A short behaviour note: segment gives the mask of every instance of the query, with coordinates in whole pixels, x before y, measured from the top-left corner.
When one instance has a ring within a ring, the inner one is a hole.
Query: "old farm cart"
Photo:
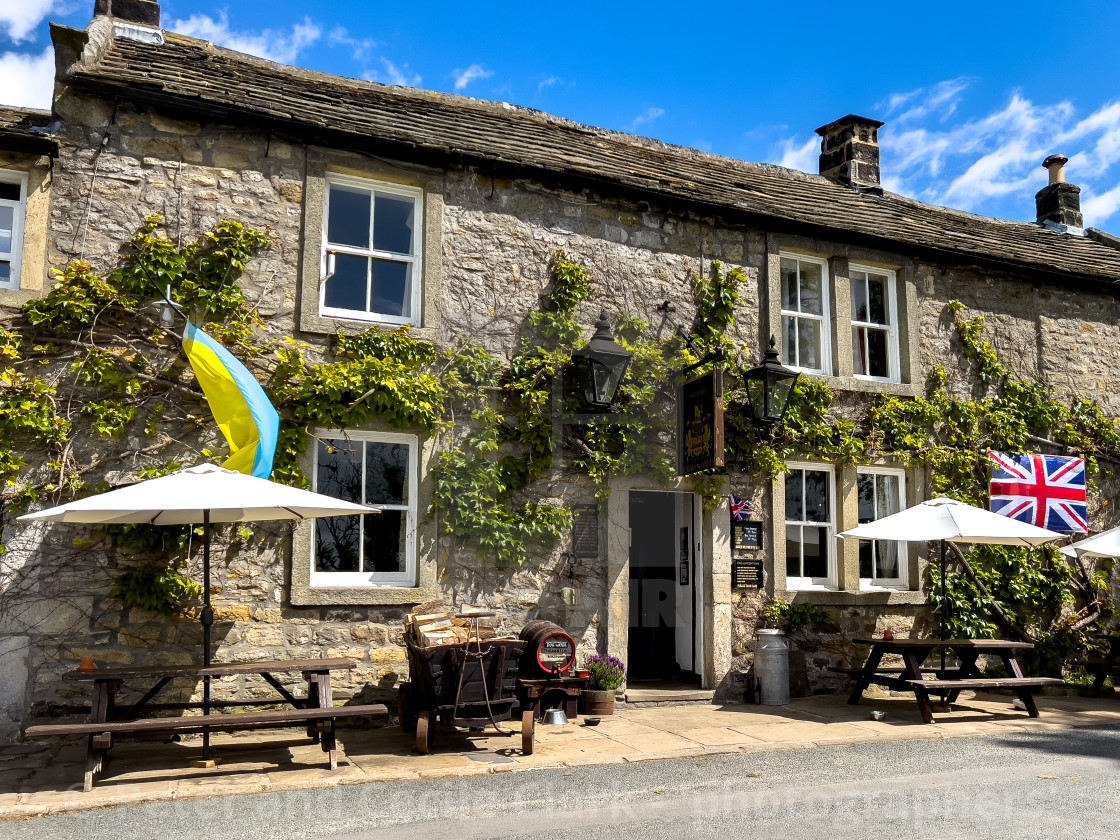
[[[417,750],[426,753],[431,749],[436,719],[442,724],[476,730],[491,727],[500,734],[514,735],[501,727],[501,721],[509,721],[517,704],[516,681],[521,656],[526,643],[520,640],[500,640],[480,641],[475,631],[466,643],[422,647],[407,639],[410,682],[400,686],[399,697],[401,726],[406,732],[415,724]],[[523,747],[526,754],[533,752],[533,728],[531,724],[526,730],[523,726]],[[474,619],[475,615],[463,617]]]

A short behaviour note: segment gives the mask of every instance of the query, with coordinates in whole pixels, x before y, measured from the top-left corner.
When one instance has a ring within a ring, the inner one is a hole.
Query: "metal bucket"
[[[563,709],[551,709],[546,711],[544,718],[543,725],[550,726],[563,726],[569,724],[569,722]]]
[[[790,699],[788,646],[783,631],[775,629],[759,629],[757,633],[754,663],[754,668],[760,683],[760,703],[764,705],[787,705]]]

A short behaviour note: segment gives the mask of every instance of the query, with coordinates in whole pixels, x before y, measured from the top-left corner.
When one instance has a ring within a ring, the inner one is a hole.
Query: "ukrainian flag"
[[[260,384],[245,366],[230,352],[206,333],[188,321],[183,337],[184,352],[206,397],[214,417],[233,454],[224,464],[226,468],[265,479],[270,478],[278,440],[279,416]]]

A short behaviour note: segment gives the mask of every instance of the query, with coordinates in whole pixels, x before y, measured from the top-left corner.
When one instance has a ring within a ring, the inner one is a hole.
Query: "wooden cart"
[[[398,693],[399,711],[402,728],[407,732],[415,722],[416,750],[425,753],[431,750],[434,722],[478,730],[491,725],[499,734],[514,735],[501,728],[500,722],[510,720],[518,703],[516,681],[520,658],[526,642],[518,640],[496,640],[421,648],[410,640],[407,644],[410,675],[410,682],[402,685]],[[531,726],[529,732],[523,734],[523,746],[528,742],[527,754],[532,752],[533,732]]]

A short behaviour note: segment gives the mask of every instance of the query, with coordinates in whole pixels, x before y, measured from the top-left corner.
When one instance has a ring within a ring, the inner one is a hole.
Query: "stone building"
[[[587,267],[597,283],[579,316],[589,328],[599,312],[643,317],[667,338],[674,329],[657,308],[668,300],[683,324],[696,312],[690,279],[717,260],[746,274],[729,337],[757,349],[775,335],[784,361],[855,402],[873,395],[920,396],[931,369],[961,356],[942,313],[951,299],[987,316],[992,344],[1018,369],[1062,396],[1090,395],[1112,416],[1120,414],[1120,242],[1105,233],[1082,229],[1076,188],[1058,175],[1038,195],[1038,223],[1009,222],[952,211],[883,192],[879,179],[878,122],[850,115],[823,127],[819,175],[734,160],[578,124],[517,106],[341,78],[271,63],[159,29],[159,5],[151,0],[101,0],[87,30],[52,27],[58,70],[52,111],[0,111],[0,248],[1,305],[14,308],[50,288],[49,271],[81,255],[100,271],[114,266],[120,246],[151,213],[163,213],[171,236],[190,239],[226,217],[269,231],[275,244],[240,280],[274,337],[293,337],[326,354],[334,334],[411,325],[414,335],[443,346],[465,333],[502,358],[511,356],[527,311],[538,306],[553,251],[561,250]],[[410,607],[435,600],[492,605],[511,629],[542,616],[562,623],[586,651],[608,652],[630,662],[634,682],[689,671],[719,701],[741,699],[761,594],[825,607],[835,619],[820,631],[837,643],[807,661],[810,689],[835,687],[825,669],[852,637],[886,628],[925,633],[931,626],[924,553],[905,549],[871,560],[836,536],[861,518],[860,490],[882,500],[880,514],[927,498],[926,471],[882,458],[863,464],[798,461],[771,486],[729,466],[721,505],[706,511],[690,477],[665,485],[645,476],[617,477],[596,516],[598,555],[568,564],[565,544],[507,570],[442,534],[431,503],[436,437],[376,425],[359,429],[312,428],[321,441],[345,436],[364,451],[358,469],[393,472],[398,490],[386,492],[379,536],[397,546],[381,571],[335,571],[316,563],[319,539],[310,526],[268,531],[274,538],[233,557],[215,573],[219,660],[350,656],[362,663],[346,690],[388,696],[407,673],[400,624]],[[14,735],[30,711],[45,715],[73,694],[59,677],[84,655],[106,664],[189,661],[197,654],[198,626],[129,608],[95,587],[83,601],[0,630],[0,734]],[[764,527],[763,592],[732,588],[728,491],[748,501]],[[533,491],[565,506],[595,503],[595,487],[562,465]],[[632,578],[646,580],[644,597],[673,599],[669,633],[642,634]],[[330,450],[312,444],[304,465],[309,476]],[[684,556],[693,573],[657,584]],[[574,605],[559,597],[568,575],[580,584]],[[233,680],[215,689],[230,698],[248,689]],[[44,641],[65,627],[63,644]]]

